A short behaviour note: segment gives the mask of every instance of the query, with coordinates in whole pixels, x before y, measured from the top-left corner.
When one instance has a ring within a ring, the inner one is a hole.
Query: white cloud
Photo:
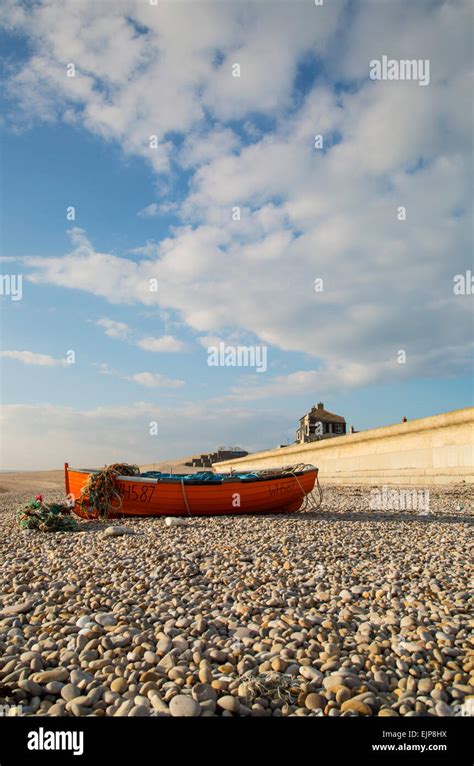
[[[128,381],[137,383],[148,388],[180,388],[185,385],[185,381],[178,379],[173,379],[158,373],[144,372],[135,373],[130,375],[109,366],[108,363],[103,362],[101,363],[94,363],[94,366],[98,368],[99,374],[113,376]]]
[[[88,291],[113,303],[139,303],[178,315],[181,321],[198,333],[226,337],[233,332],[249,333],[262,342],[286,351],[301,351],[317,359],[328,384],[360,385],[391,380],[396,349],[407,347],[406,375],[445,375],[468,370],[464,351],[473,337],[465,299],[453,295],[451,278],[469,268],[473,234],[470,224],[470,122],[468,110],[470,74],[470,3],[362,3],[350,8],[342,1],[315,5],[276,4],[270,13],[266,3],[188,3],[184,17],[181,4],[153,7],[124,0],[111,6],[104,24],[100,4],[85,0],[79,5],[49,0],[25,13],[9,3],[4,11],[11,27],[30,36],[35,58],[26,61],[8,82],[27,112],[49,120],[66,119],[122,146],[123,151],[146,158],[158,174],[170,168],[170,156],[191,172],[188,196],[178,208],[182,221],[163,241],[134,248],[134,260],[96,251],[82,230],[72,229],[73,249],[61,258],[27,259],[32,281]],[[432,79],[428,88],[407,82],[369,82],[368,61],[384,55],[430,58]],[[301,102],[295,101],[294,78],[303,57],[311,53],[316,82]],[[245,145],[234,126],[239,119],[253,130],[253,145]],[[66,81],[64,64],[75,59],[80,76]],[[270,133],[258,128],[261,113],[275,125]],[[152,151],[147,143],[151,132],[159,135],[160,149]],[[290,382],[297,386],[312,378],[298,371]],[[314,149],[314,135],[324,134],[325,151]],[[398,222],[395,213],[402,204],[407,210],[407,221]],[[241,64],[241,78],[232,78],[231,64]],[[314,279],[324,279],[324,292],[314,292]],[[232,221],[232,207],[240,206],[241,221]],[[158,280],[158,293],[150,292],[150,278]],[[179,150],[174,148],[172,133],[180,134]],[[140,35],[130,18],[148,29]],[[429,353],[436,337],[436,354]]]
[[[94,366],[98,368],[100,374],[104,375],[108,375],[121,376],[119,371],[109,366],[108,363],[103,362],[101,363],[93,363],[93,367]]]
[[[154,217],[158,216],[160,212],[160,206],[156,203],[150,203],[149,205],[138,211],[137,215],[140,217],[147,218]]]
[[[226,155],[239,148],[240,141],[235,132],[227,128],[219,128],[215,130],[203,130],[200,134],[191,133],[186,139],[180,154],[180,162],[185,167],[192,167],[199,166]]]
[[[157,338],[153,337],[147,337],[140,339],[137,343],[138,346],[144,350],[155,352],[168,352],[175,353],[184,351],[186,348],[186,344],[178,339],[170,335],[166,335]]]
[[[133,248],[128,251],[132,254],[137,255],[143,256],[148,258],[151,257],[157,257],[159,250],[159,245],[151,239],[146,241],[145,245]]]
[[[198,454],[224,443],[238,444],[251,451],[274,444],[283,438],[283,429],[294,428],[294,422],[275,410],[260,411],[257,420],[254,411],[238,405],[229,406],[185,401],[175,406],[138,401],[125,405],[95,407],[87,409],[59,406],[48,403],[5,405],[0,413],[2,436],[0,446],[2,467],[9,470],[62,468],[65,460],[75,467],[97,467],[115,462],[148,463]],[[150,435],[151,422],[158,424],[157,435]]]
[[[158,373],[144,372],[136,373],[130,376],[125,376],[125,379],[132,381],[149,388],[180,388],[185,385],[185,381],[178,379],[172,379]]]
[[[185,351],[187,347],[185,343],[172,335],[164,335],[160,337],[154,337],[148,336],[137,340],[133,340],[133,333],[130,327],[126,323],[117,321],[106,317],[103,317],[94,323],[105,329],[105,334],[112,338],[132,342],[137,346],[146,351],[174,353]]]
[[[75,288],[87,291],[106,298],[113,303],[135,302],[140,293],[145,304],[157,305],[157,293],[150,290],[150,279],[156,278],[156,271],[153,263],[138,262],[95,251],[82,229],[75,228],[68,231],[75,248],[62,258],[25,258],[24,262],[33,269],[29,277],[32,282],[43,283],[49,282],[65,287],[72,287],[67,282],[73,272],[76,278]]]
[[[17,360],[27,365],[52,367],[57,366],[68,367],[70,366],[67,360],[55,358],[49,355],[41,354],[26,350],[21,351],[17,350],[4,350],[0,352],[0,356]]]
[[[103,327],[105,330],[105,334],[108,336],[116,339],[125,340],[129,337],[130,329],[126,323],[118,321],[105,317],[104,317],[96,321],[96,325]]]

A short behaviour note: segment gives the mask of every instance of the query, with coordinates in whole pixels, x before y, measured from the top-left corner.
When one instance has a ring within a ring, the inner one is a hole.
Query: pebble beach
[[[90,716],[437,716],[472,715],[474,664],[470,570],[471,533],[474,510],[472,487],[459,485],[430,489],[430,512],[369,510],[369,487],[326,487],[320,511],[269,517],[186,518],[181,526],[166,526],[164,519],[130,519],[101,522],[80,521],[80,532],[43,533],[19,529],[14,512],[32,493],[9,490],[0,495],[0,707],[7,715]],[[46,500],[65,500],[62,491],[45,492]]]

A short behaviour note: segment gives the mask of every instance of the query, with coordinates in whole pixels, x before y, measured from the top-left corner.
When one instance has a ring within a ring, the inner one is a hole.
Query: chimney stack
[[[324,404],[321,402],[320,401],[317,405],[317,409],[323,410],[324,408]]]

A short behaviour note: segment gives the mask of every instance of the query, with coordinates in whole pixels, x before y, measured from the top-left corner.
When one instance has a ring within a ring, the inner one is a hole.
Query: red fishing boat
[[[65,463],[65,484],[70,503],[76,514],[84,518],[94,518],[101,514],[111,518],[137,516],[196,516],[213,515],[290,513],[307,506],[318,475],[318,469],[310,464],[271,469],[225,474],[206,471],[194,474],[169,474],[151,471],[132,475],[115,475],[113,481],[114,491],[105,511],[99,508],[100,502],[95,503],[91,492],[87,494],[91,481],[104,470],[74,469]]]

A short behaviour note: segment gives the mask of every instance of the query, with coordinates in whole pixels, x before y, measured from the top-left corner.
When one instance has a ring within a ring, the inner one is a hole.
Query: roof
[[[344,423],[346,422],[344,417],[335,414],[328,411],[324,409],[319,409],[316,407],[314,407],[299,420],[301,420],[308,415],[314,414],[324,420],[328,420],[336,422]]]

